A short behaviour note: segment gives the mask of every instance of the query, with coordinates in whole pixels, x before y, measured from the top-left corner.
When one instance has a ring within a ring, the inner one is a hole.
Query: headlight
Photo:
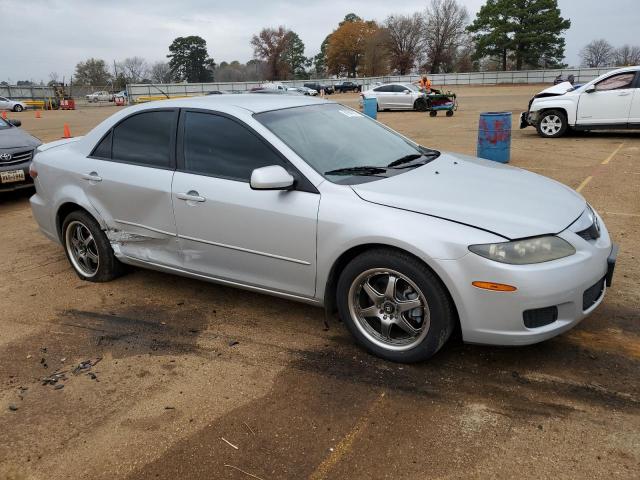
[[[545,236],[500,243],[473,245],[468,247],[471,252],[486,258],[502,263],[518,265],[541,263],[566,257],[575,254],[575,248],[566,241],[559,237],[555,236]]]

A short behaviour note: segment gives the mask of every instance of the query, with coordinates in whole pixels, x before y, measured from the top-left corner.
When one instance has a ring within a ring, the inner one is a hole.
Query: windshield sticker
[[[339,110],[339,112],[348,117],[361,117],[363,116],[359,113],[355,111],[351,110]]]

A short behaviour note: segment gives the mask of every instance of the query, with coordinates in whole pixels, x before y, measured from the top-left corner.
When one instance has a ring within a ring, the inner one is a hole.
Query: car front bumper
[[[525,127],[531,126],[536,127],[538,120],[538,112],[524,111],[526,112],[521,112],[520,117],[520,129],[527,128]]]
[[[450,290],[457,306],[464,341],[470,343],[501,345],[525,345],[540,342],[569,330],[594,311],[603,300],[607,289],[611,282],[617,247],[613,246],[603,225],[600,238],[594,241],[586,241],[574,233],[566,231],[558,235],[576,246],[576,253],[569,257],[549,262],[530,265],[510,265],[498,263],[470,253],[459,259],[439,261],[440,267],[447,272],[449,280],[454,285]],[[525,312],[545,312],[554,311],[556,315],[542,325],[532,328],[525,326]],[[516,286],[517,290],[513,292],[502,292],[479,289],[473,286],[472,281],[485,281]]]

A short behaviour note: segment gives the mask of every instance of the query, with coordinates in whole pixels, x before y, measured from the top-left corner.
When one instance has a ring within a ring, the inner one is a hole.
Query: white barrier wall
[[[570,75],[574,75],[576,83],[585,83],[613,69],[609,68],[579,68],[577,69],[547,70],[484,72],[434,74],[429,76],[435,86],[442,85],[452,86],[463,85],[531,84],[552,83],[560,73],[565,79]],[[147,84],[133,84],[127,86],[130,98],[134,100],[142,96],[186,96],[203,95],[211,91],[247,91],[260,86],[263,82],[213,82],[205,83]],[[420,75],[406,75],[404,76],[365,77],[348,80],[367,86],[380,82],[384,83],[395,82],[414,82],[420,80]],[[342,82],[342,79],[319,79],[315,80],[293,80],[277,82],[290,86],[300,86],[308,82],[318,82],[331,85]]]

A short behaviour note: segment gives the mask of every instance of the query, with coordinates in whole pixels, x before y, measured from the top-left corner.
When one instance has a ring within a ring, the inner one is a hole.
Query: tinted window
[[[113,129],[112,158],[116,160],[158,167],[169,167],[171,162],[171,144],[175,115],[174,111],[151,111],[132,116],[126,119]]]
[[[599,82],[596,86],[597,91],[601,91],[621,89],[631,88],[633,81],[635,77],[635,72],[630,73],[626,73],[615,75]]]
[[[111,148],[112,132],[110,131],[96,147],[93,152],[91,156],[102,158],[111,159]]]
[[[185,171],[244,181],[249,181],[253,170],[262,167],[282,163],[279,157],[262,141],[245,127],[238,123],[225,117],[205,113],[187,112],[185,116],[184,135],[184,151]]]
[[[393,91],[401,93],[408,90],[407,88],[401,85],[393,85]]]
[[[381,86],[374,89],[374,91],[379,92],[389,92],[393,91],[393,86],[391,85],[383,85],[385,86]]]

